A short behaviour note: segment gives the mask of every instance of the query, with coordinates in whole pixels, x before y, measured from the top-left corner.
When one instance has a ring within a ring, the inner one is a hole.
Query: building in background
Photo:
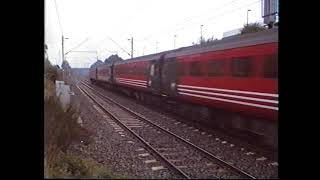
[[[262,14],[262,18],[265,20],[263,21],[266,25],[267,24],[272,27],[274,23],[278,22],[279,5],[279,1],[277,0],[262,0],[262,8],[261,10]]]
[[[237,29],[236,29],[224,32],[223,34],[223,38],[236,35],[241,33],[241,28]]]

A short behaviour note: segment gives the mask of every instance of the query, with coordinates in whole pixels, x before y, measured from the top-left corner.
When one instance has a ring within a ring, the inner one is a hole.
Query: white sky
[[[131,57],[124,52],[115,44],[108,37],[112,39],[128,52],[131,53],[131,43],[127,40],[133,36],[134,42],[134,57],[154,53],[156,52],[156,42],[158,42],[157,48],[158,52],[169,50],[174,48],[174,35],[177,34],[176,43],[176,48],[192,45],[192,42],[197,42],[200,37],[200,25],[203,25],[202,32],[204,38],[214,37],[220,39],[224,32],[243,27],[247,20],[247,9],[252,9],[249,13],[249,22],[262,22],[261,13],[261,0],[56,0],[57,8],[64,37],[70,38],[65,40],[65,53],[72,49],[87,38],[89,39],[74,51],[97,51],[99,59],[104,61],[109,56],[116,53],[125,60]],[[45,42],[48,46],[48,52],[49,60],[54,64],[61,64],[61,33],[55,4],[55,0],[45,0]],[[93,53],[78,53],[74,52],[66,55],[66,58],[72,67],[88,67],[97,60],[97,54]]]

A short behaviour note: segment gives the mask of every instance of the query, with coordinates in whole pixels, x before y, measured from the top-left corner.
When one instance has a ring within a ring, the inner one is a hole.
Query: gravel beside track
[[[183,122],[163,114],[154,111],[133,101],[133,100],[127,98],[108,91],[96,86],[92,86],[97,90],[103,94],[115,100],[119,103],[124,105],[130,109],[138,113],[151,120],[155,123],[171,131],[189,141],[199,146],[217,156],[221,159],[226,161],[254,176],[258,178],[278,178],[278,163],[271,160],[258,154],[251,149],[241,145],[241,144],[226,141],[216,134],[209,133],[193,126],[188,125]]]
[[[148,120],[144,120],[144,118],[140,118],[141,122],[137,119],[131,114],[126,111],[115,106],[114,103],[106,101],[106,99],[97,96],[96,91],[85,86],[81,86],[86,93],[91,94],[93,100],[97,101],[97,102],[102,108],[106,107],[107,111],[120,121],[128,126],[136,133],[156,149],[172,149],[170,151],[159,153],[171,161],[172,159],[176,169],[179,169],[192,178],[254,178],[246,173],[238,170],[231,165],[229,165],[213,156],[209,154],[203,153],[205,152],[194,145],[190,146],[190,143],[181,141],[181,138],[177,138],[171,133],[166,132],[166,130],[153,125],[152,127],[148,126],[144,123],[149,123]],[[177,162],[182,164],[180,165],[175,164]],[[135,125],[130,124],[134,123]],[[91,91],[91,93],[87,92]]]
[[[74,84],[71,87],[71,91],[75,93],[75,95],[71,96],[71,101],[73,105],[79,108],[80,112],[80,116],[83,122],[83,127],[94,133],[93,134],[94,142],[87,145],[84,143],[81,144],[75,143],[71,145],[70,151],[84,158],[91,158],[100,163],[114,173],[125,176],[129,178],[180,178],[167,169],[156,170],[152,170],[152,167],[159,165],[159,162],[149,164],[145,163],[146,160],[155,159],[152,155],[145,157],[138,156],[140,154],[147,153],[143,144],[138,141],[128,133],[124,132],[123,136],[112,126],[107,122],[110,118],[101,114],[93,105],[88,98],[84,96]]]

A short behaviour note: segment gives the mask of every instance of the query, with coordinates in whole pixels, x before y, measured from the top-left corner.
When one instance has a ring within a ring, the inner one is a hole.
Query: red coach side
[[[150,62],[150,61],[147,60],[143,61],[129,61],[128,59],[128,62],[116,62],[114,65],[114,79],[116,84],[122,86],[134,89],[139,90],[147,91],[147,85]]]
[[[191,56],[184,56],[177,58],[179,66],[179,74],[177,80],[178,97],[196,103],[225,109],[274,120],[277,120],[278,114],[278,91],[277,68],[277,43],[272,43],[240,48],[207,53]]]

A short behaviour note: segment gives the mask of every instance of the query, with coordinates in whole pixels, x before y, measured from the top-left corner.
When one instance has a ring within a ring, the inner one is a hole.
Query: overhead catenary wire
[[[125,52],[130,56],[132,55],[128,52],[117,43],[110,37],[108,37],[112,42],[116,44],[119,48]]]
[[[229,1],[229,2],[222,5],[218,7],[208,10],[209,11],[207,12],[212,11],[222,8],[220,7],[225,7],[231,4],[232,2],[233,4],[236,0],[232,0],[233,1]],[[101,45],[105,40],[109,38],[110,37],[107,37],[98,42],[97,48],[101,46]],[[188,18],[184,20],[183,21],[183,22],[187,22],[190,21],[196,17],[199,17],[199,14],[198,16],[194,16],[190,18]],[[147,39],[148,39],[150,38],[145,39],[147,38],[142,38],[144,39],[136,40],[135,39],[136,44],[138,42],[144,41],[147,40],[149,42]],[[153,35],[150,35],[146,37],[151,37]],[[132,15],[131,18],[130,16],[131,20],[133,19]],[[239,0],[237,0],[237,1],[241,1]],[[132,23],[132,21],[129,22]],[[124,29],[126,29],[125,27]],[[122,34],[124,34],[123,32]]]
[[[255,1],[244,5],[227,11],[225,11],[217,15],[207,18],[206,21],[203,21],[196,23],[186,25],[180,28],[174,29],[176,30],[163,31],[157,35],[162,34],[166,34],[170,32],[171,32],[175,31],[174,32],[182,30],[188,28],[186,27],[194,26],[194,24],[203,24],[207,23],[207,22],[217,18],[220,17],[225,16],[228,12],[228,16],[230,14],[232,14],[237,11],[253,4],[255,4],[259,2],[261,2],[261,0],[257,0],[259,1]],[[155,35],[153,34],[151,35],[150,35],[145,38],[137,40],[138,42],[142,41],[146,41]]]
[[[213,11],[221,9],[221,7],[225,8],[227,6],[235,2],[236,0],[233,0],[229,2],[222,5],[218,7],[213,9],[209,9],[208,13],[210,11]],[[187,19],[186,18],[184,22],[189,22],[196,17],[199,17],[203,15],[197,15],[199,16],[194,16],[190,18]],[[236,1],[239,2],[240,0]]]
[[[223,16],[232,14],[242,9],[254,4],[261,2],[261,0],[259,0],[257,1],[251,2],[239,7],[234,8],[230,10],[224,11],[221,13],[211,17],[207,18],[206,18],[205,22],[204,20],[202,20],[195,24],[206,24],[208,22]],[[150,41],[148,40],[152,37],[148,38],[149,37],[142,39],[138,40],[138,42],[142,42],[141,41],[150,43],[151,44],[155,42]],[[194,26],[195,23],[191,24],[190,24],[178,29],[174,30],[175,32],[178,31],[185,29],[190,26]],[[165,34],[166,34],[172,31],[163,31],[160,33],[156,35]],[[154,35],[155,34],[151,35],[154,36]],[[232,2],[234,2],[233,0]]]
[[[246,8],[248,6],[255,4],[259,2],[261,2],[261,0],[257,0],[259,1],[255,1],[251,3],[249,3],[245,5],[231,10],[224,13],[220,14],[221,15],[217,17],[220,17],[226,15],[226,13],[228,13],[232,11],[232,13],[244,8]],[[217,18],[215,17],[211,17],[209,18],[208,18],[206,22],[210,21],[211,20]]]
[[[231,0],[233,1],[230,1],[218,7],[212,8],[214,9],[210,9],[206,12],[218,10],[222,8],[224,8],[229,5],[235,2],[236,0]],[[183,22],[179,24],[181,24],[192,21],[194,18],[200,17],[203,15],[196,15],[198,16],[193,16],[182,21]],[[142,41],[146,38],[142,39],[141,39],[137,41]],[[170,32],[172,28],[169,28],[169,30]],[[150,36],[146,36],[149,37],[154,35],[148,35]],[[239,2],[240,0],[236,1]],[[167,30],[166,32],[168,32]]]
[[[66,53],[64,54],[66,55],[70,52],[79,47],[87,41],[88,41],[89,38],[86,38],[86,39],[76,46]]]
[[[55,7],[58,19],[60,30],[62,35],[63,35],[63,31],[62,26],[60,20],[59,14],[57,6],[56,0],[54,0],[55,4]]]
[[[129,29],[125,27],[129,27],[133,21],[136,17],[136,14],[132,14],[134,15],[130,15],[128,22],[129,20],[129,22],[123,29],[122,33],[120,33],[121,35],[122,36],[126,34],[128,30],[126,29]],[[102,43],[107,39],[110,38],[108,37],[110,36],[106,37],[102,40],[96,43],[98,44],[97,47],[98,49]],[[139,12],[141,8],[141,6],[140,6],[135,10]]]
[[[220,6],[209,10],[215,12],[215,10],[218,10],[235,3],[239,2],[241,0],[234,0],[227,2]],[[148,40],[153,37],[154,37],[154,34],[153,34],[151,35],[150,35],[145,38],[136,40],[135,42],[139,44],[143,41],[144,42],[155,43]],[[230,12],[230,11],[226,11],[222,13],[208,18],[207,22],[222,16],[227,15],[225,14]],[[194,19],[200,17],[199,14],[198,16],[194,16],[190,18],[184,20],[183,23],[187,22],[191,22],[194,21]],[[187,24],[180,28],[173,30],[174,31],[179,31],[185,29],[190,26],[191,26],[191,24]],[[236,11],[245,7],[249,5],[251,5],[251,3],[249,4],[247,4],[241,7],[238,7],[231,10],[231,12]],[[109,38],[110,37],[107,37],[98,42],[97,47],[101,46],[102,42]],[[124,52],[130,56],[128,52],[122,48],[119,44],[116,43],[112,40],[117,46],[121,48]],[[163,31],[158,34],[162,34],[173,31],[171,30],[169,31]],[[196,20],[196,21],[200,21],[199,20]],[[261,0],[257,1],[259,2]],[[203,21],[204,20],[200,20],[201,21]],[[253,2],[256,3],[258,2]],[[193,23],[192,25],[194,25]]]
[[[56,0],[55,1],[55,7],[58,19],[60,29],[62,37],[62,49],[61,47],[62,51],[62,58],[61,59],[63,63],[64,60],[64,46],[63,48],[64,44],[64,40],[63,29],[61,23],[59,14],[57,5]]]
[[[238,8],[234,8],[231,10],[226,9],[226,11],[222,10],[220,14],[215,14],[218,12],[213,12],[215,13],[213,17],[211,17],[207,18],[205,22],[211,21],[218,18],[222,16],[226,16],[230,11],[230,14],[234,12],[232,11],[237,11],[245,7],[237,7]],[[136,45],[143,47],[145,42],[152,44],[154,44],[156,40],[155,41],[153,37],[159,35],[166,33],[168,32],[159,32],[159,34],[158,33],[150,35],[153,36],[151,37],[145,38],[142,40],[139,40],[143,41],[142,45],[138,40],[135,40]],[[114,38],[112,39],[110,37],[107,37],[105,38],[97,43],[96,44],[97,48],[101,45],[100,43],[101,41],[101,43],[107,39],[109,39],[115,44],[124,52],[130,56],[131,54],[128,52],[117,43],[120,41],[121,46],[122,45],[122,41]],[[183,23],[188,22],[192,23],[193,22],[198,22],[202,24],[204,24],[204,18],[206,17],[197,18],[200,16],[195,16],[197,17],[192,17],[187,19],[183,21]],[[194,24],[190,24],[188,23],[184,25],[182,26],[184,27],[179,27],[175,26],[172,28],[176,28],[176,31],[179,31],[185,29]],[[229,2],[225,2],[223,5],[224,7],[218,7],[222,9],[225,9],[223,8],[229,4],[240,2],[239,1],[233,0]],[[261,2],[260,1],[260,0],[256,2],[253,3]],[[174,33],[171,29],[170,32]],[[216,6],[214,9],[218,9]],[[114,39],[117,41],[116,43],[113,39]],[[101,49],[105,48],[103,47],[99,48]],[[237,6],[241,5],[239,4],[237,4]],[[246,3],[245,8],[247,5]],[[251,5],[251,4],[252,3],[248,4]],[[63,29],[61,28],[60,28],[61,30]],[[157,40],[157,41],[161,42],[158,40]],[[150,39],[151,41],[148,40]]]

